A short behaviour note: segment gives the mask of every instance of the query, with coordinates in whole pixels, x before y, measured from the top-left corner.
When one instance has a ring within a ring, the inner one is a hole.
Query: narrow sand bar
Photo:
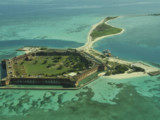
[[[107,20],[107,21],[104,19],[102,20],[98,23],[92,26],[92,27],[88,34],[87,41],[84,46],[77,48],[78,50],[82,50],[89,51],[87,50],[92,49],[93,44],[100,40],[104,38],[113,36],[121,34],[125,31],[122,27],[121,29],[123,30],[119,33],[107,35],[100,37],[99,37],[94,40],[92,39],[91,34],[96,28],[98,26],[102,24],[102,23],[106,23],[104,24],[109,25],[108,22],[111,20]]]
[[[132,65],[143,68],[144,70],[145,68],[145,73],[143,72],[138,72],[128,73],[113,75],[108,76],[104,76],[105,73],[102,73],[98,76],[103,76],[105,78],[120,79],[132,78],[136,77],[147,76],[149,75],[146,73],[151,72],[158,71],[159,69],[155,67],[148,65],[142,62],[132,62],[113,57],[109,57],[108,60],[112,62],[116,62],[121,64]],[[102,20],[98,23],[92,26],[91,30],[89,31],[86,44],[83,46],[76,49],[78,50],[82,50],[87,52],[91,54],[93,54],[90,51],[91,49],[100,54],[102,54],[92,48],[93,44],[98,41],[104,38],[113,36],[118,35],[124,33],[125,30],[122,28],[121,27],[122,31],[116,34],[112,34],[96,38],[95,40],[92,39],[91,34],[96,28],[98,26],[102,24],[103,23],[108,24],[106,25],[110,25],[108,23],[109,20],[105,21],[107,20],[104,19]],[[99,56],[95,56],[96,58]],[[101,59],[100,57],[99,59]]]

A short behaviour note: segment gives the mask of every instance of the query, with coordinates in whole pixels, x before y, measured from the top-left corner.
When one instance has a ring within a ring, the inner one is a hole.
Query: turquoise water
[[[114,56],[119,56],[124,59],[133,60],[142,60],[148,62],[160,63],[160,58],[159,54],[160,48],[160,38],[159,33],[160,29],[160,25],[159,20],[160,22],[160,16],[141,16],[133,17],[127,16],[129,17],[122,17],[112,21],[108,23],[125,29],[125,31],[123,34],[112,37],[106,38],[102,40],[97,42],[94,46],[96,50],[102,51],[105,49],[109,48],[113,53]]]
[[[142,77],[131,79],[116,80],[114,79],[106,79],[100,78],[82,89],[74,91],[32,91],[28,90],[24,91],[20,90],[1,90],[0,94],[1,100],[1,104],[0,104],[2,112],[1,113],[2,118],[7,120],[14,119],[12,120],[28,119],[33,120],[38,119],[43,120],[60,119],[64,120],[69,119],[76,119],[81,120],[85,119],[89,120],[106,119],[116,120],[117,119],[121,120],[125,119],[138,120],[144,119],[149,120],[153,119],[155,120],[159,120],[160,108],[160,104],[159,100],[160,94],[159,88],[160,82],[160,76],[158,77]]]
[[[160,116],[160,76],[153,77],[141,77],[129,79],[124,79],[118,80],[112,79],[108,79],[101,77],[82,89],[73,91],[67,91],[43,90],[39,91],[33,90],[0,90],[0,118],[4,120],[53,120],[115,120],[159,120]],[[160,9],[159,7],[160,3],[159,0],[129,0],[131,1],[123,0],[111,0],[113,1],[105,0],[58,0],[42,0],[36,1],[30,0],[26,1],[22,0],[6,0],[4,1],[0,0],[0,59],[9,58],[22,54],[21,52],[17,52],[16,49],[25,46],[44,46],[60,48],[66,48],[70,47],[75,48],[83,45],[86,41],[87,35],[92,25],[96,23],[106,16],[113,16],[117,15],[119,16],[147,14],[154,13],[159,13]],[[160,64],[160,59],[159,55],[160,47],[160,38],[159,33],[160,29],[159,16],[127,16],[108,22],[115,26],[124,28],[126,30],[123,34],[112,37],[106,38],[94,44],[94,48],[100,51],[109,48],[115,56],[129,60],[143,61],[156,64]]]

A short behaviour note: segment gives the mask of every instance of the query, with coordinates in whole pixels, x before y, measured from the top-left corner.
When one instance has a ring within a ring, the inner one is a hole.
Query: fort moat
[[[100,71],[104,71],[106,67],[105,65],[95,58],[94,58],[90,56],[84,52],[77,51],[76,49],[48,49],[46,48],[45,50],[41,49],[41,50],[37,52],[33,52],[26,54],[2,61],[2,68],[6,70],[7,76],[1,80],[1,84],[2,86],[13,85],[61,85],[66,87],[73,88],[83,86],[84,83],[91,81],[89,80],[83,83],[82,81],[86,79],[88,77]]]

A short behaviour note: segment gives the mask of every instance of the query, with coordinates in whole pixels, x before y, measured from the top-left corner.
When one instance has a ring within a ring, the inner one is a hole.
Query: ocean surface
[[[102,51],[107,48],[111,50],[109,51],[112,51],[114,56],[117,56],[123,59],[133,60],[138,61],[140,60],[151,63],[153,62],[154,63],[160,64],[160,56],[158,55],[160,50],[160,37],[159,33],[160,29],[160,16],[124,16],[126,17],[121,17],[115,20],[108,22],[110,24],[114,26],[117,26],[121,28],[124,28],[125,32],[123,34],[106,38],[105,38],[102,40],[97,42],[94,46],[95,49],[101,51]]]
[[[125,28],[125,32],[123,34],[105,38],[95,43],[93,47],[100,52],[106,49],[110,49],[113,55],[125,60],[136,61],[141,61],[149,63],[157,67],[160,67],[160,58],[159,54],[160,50],[160,37],[159,33],[160,29],[160,16],[142,16],[154,13],[160,13],[160,0],[129,0],[131,1],[123,0],[66,0],[8,0],[0,0],[0,60],[14,57],[24,53],[15,51],[19,48],[26,46],[45,46],[53,48],[75,48],[81,46],[86,42],[88,33],[92,25],[98,22],[107,16],[123,16],[108,23],[116,27]],[[154,120],[159,120],[160,116],[160,76],[156,76],[152,77],[148,76],[128,79],[122,79],[118,80],[114,79],[109,79],[101,77],[85,87],[79,90],[72,91],[38,90],[0,90],[0,119],[7,120],[76,120]]]

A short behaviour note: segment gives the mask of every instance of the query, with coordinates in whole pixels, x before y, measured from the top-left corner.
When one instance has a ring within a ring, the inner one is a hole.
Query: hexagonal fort
[[[6,85],[60,85],[73,87],[78,86],[85,84],[86,78],[97,73],[98,71],[102,71],[105,69],[105,65],[104,65],[98,60],[89,54],[84,52],[77,51],[76,49],[68,49],[64,50],[60,49],[46,49],[48,50],[43,50],[36,52],[30,53],[15,57],[11,59],[3,60],[2,63],[3,68],[5,68],[7,73],[7,77],[2,79],[1,84],[1,85],[5,86]]]

